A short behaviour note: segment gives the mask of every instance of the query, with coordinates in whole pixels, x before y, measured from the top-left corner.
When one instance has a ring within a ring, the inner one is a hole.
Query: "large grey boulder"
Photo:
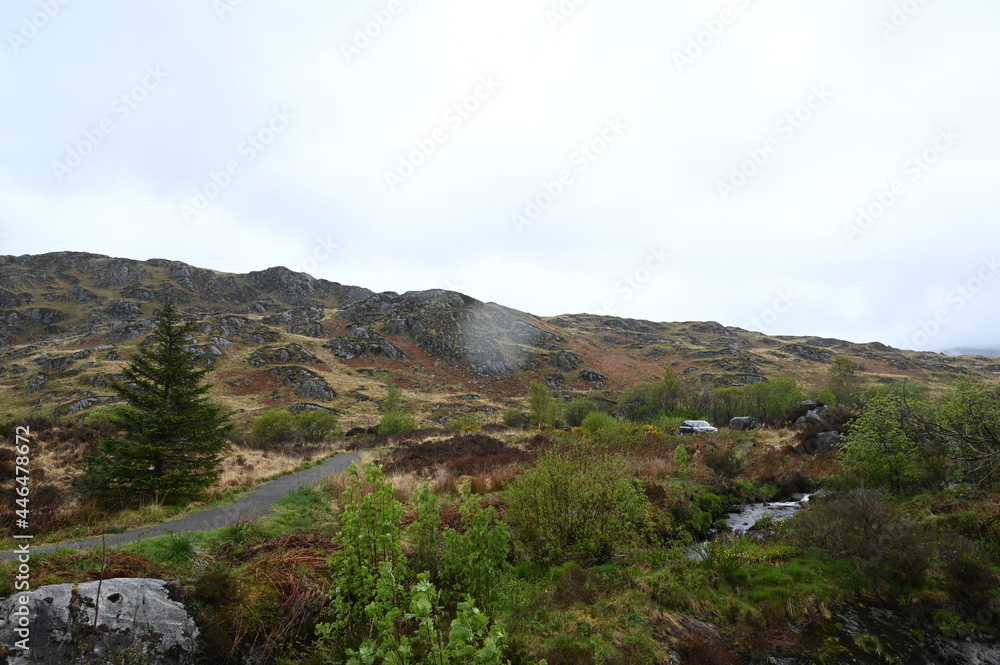
[[[0,602],[0,642],[7,650],[0,649],[0,663],[7,665],[27,665],[31,663],[57,663],[71,665],[100,662],[109,664],[141,662],[151,665],[193,665],[196,661],[199,633],[194,620],[182,604],[171,596],[171,587],[163,580],[115,578],[101,581],[44,586],[25,593],[16,593]],[[30,647],[27,652],[19,644]]]
[[[821,432],[806,440],[803,445],[806,452],[812,453],[827,450],[835,450],[840,448],[847,438],[835,431],[828,431],[826,432]]]
[[[747,416],[745,417],[734,417],[729,421],[728,428],[733,431],[748,431],[760,427],[761,423],[756,419],[752,417]]]

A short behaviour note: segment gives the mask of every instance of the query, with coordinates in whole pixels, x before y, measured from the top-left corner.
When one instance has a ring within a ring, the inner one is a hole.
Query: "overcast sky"
[[[280,265],[342,283],[395,292],[443,287],[540,315],[589,312],[665,321],[711,320],[774,334],[811,334],[925,350],[1000,345],[998,187],[1000,180],[1000,5],[991,0],[844,0],[813,4],[796,0],[502,0],[390,0],[358,1],[173,0],[167,1],[6,0],[0,9],[0,234],[3,255],[76,250],[140,259],[167,258],[218,270],[244,272]]]

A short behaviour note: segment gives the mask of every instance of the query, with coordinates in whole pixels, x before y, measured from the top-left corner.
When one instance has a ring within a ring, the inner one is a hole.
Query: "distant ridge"
[[[975,356],[996,357],[1000,357],[1000,348],[982,348],[960,347],[948,350],[942,352],[946,355],[953,356]]]

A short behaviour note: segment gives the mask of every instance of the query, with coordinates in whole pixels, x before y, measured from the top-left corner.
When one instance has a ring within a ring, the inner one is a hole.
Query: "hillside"
[[[378,292],[319,279],[280,267],[244,274],[224,273],[163,259],[143,261],[72,252],[46,254],[0,257],[0,382],[6,418],[28,415],[81,416],[113,400],[104,379],[115,374],[150,330],[152,310],[167,296],[175,298],[185,315],[200,322],[200,332],[189,342],[214,370],[215,396],[248,419],[252,414],[274,406],[330,409],[340,414],[345,427],[374,424],[377,410],[374,401],[383,397],[389,379],[399,384],[424,421],[443,422],[456,412],[478,411],[486,422],[498,419],[501,411],[522,400],[532,379],[540,379],[559,391],[617,391],[638,381],[656,378],[670,364],[694,387],[744,384],[778,376],[793,377],[806,387],[822,385],[831,358],[845,354],[863,363],[873,381],[910,378],[936,386],[963,372],[1000,377],[1000,365],[995,358],[901,351],[876,342],[863,344],[815,337],[769,336],[711,322],[663,323],[586,314],[539,317],[449,291]]]

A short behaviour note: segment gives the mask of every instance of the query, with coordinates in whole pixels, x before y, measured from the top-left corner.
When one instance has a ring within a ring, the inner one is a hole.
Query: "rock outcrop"
[[[332,350],[334,355],[346,359],[351,359],[364,356],[370,358],[379,357],[394,360],[400,360],[408,358],[405,353],[387,340],[370,326],[362,325],[350,326],[346,335],[331,340],[323,346]]]
[[[161,580],[125,578],[115,578],[101,581],[43,586],[29,592],[15,594],[0,602],[0,644],[7,648],[2,662],[6,665],[26,665],[33,663],[143,662],[152,665],[193,665],[196,661],[199,643],[199,632],[194,620],[169,584]],[[26,628],[30,652],[16,647]]]

